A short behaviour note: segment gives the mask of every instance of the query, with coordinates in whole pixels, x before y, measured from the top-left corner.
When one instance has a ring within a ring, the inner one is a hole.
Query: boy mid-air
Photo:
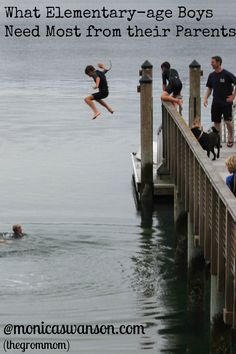
[[[114,113],[113,109],[107,104],[104,100],[109,94],[108,86],[106,77],[105,75],[110,69],[111,68],[107,69],[104,64],[100,63],[98,65],[99,68],[103,69],[103,71],[97,70],[91,65],[88,65],[85,69],[85,74],[93,78],[95,82],[95,86],[92,88],[96,89],[100,90],[99,91],[85,98],[85,102],[90,106],[94,113],[93,118],[94,119],[96,119],[101,113],[97,108],[94,102],[93,103],[94,99],[96,101],[106,108],[110,113]]]

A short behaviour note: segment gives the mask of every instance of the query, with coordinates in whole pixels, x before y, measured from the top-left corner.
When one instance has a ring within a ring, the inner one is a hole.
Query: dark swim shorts
[[[99,91],[99,92],[92,94],[94,100],[98,100],[103,99],[107,97],[109,93],[108,91]]]
[[[172,92],[174,96],[176,96],[180,95],[182,88],[182,83],[180,79],[178,78],[173,78],[173,79],[171,78],[166,88],[166,92],[168,92],[168,94],[172,94]]]
[[[213,103],[211,107],[211,118],[212,122],[220,123],[223,115],[224,120],[227,121],[231,121],[232,119],[232,104],[228,104],[222,105]]]

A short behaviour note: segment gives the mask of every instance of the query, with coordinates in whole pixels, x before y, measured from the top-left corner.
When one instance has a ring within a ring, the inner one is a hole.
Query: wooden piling
[[[152,64],[145,62],[142,67],[143,72],[143,76],[140,80],[140,99],[141,121],[141,194],[141,202],[143,201],[152,203],[153,195],[153,123],[152,84],[152,79],[147,73],[151,74],[152,70],[150,66]]]
[[[191,217],[189,212],[188,215],[188,222],[187,233],[188,237],[187,246],[187,258],[188,268],[190,268],[193,257],[194,251],[194,236],[193,225],[191,221]]]
[[[215,275],[211,275],[211,288],[210,307],[210,318],[212,325],[214,322],[214,320],[216,316],[223,315],[224,298],[224,294],[223,293],[218,291],[217,278],[217,276]]]
[[[175,240],[174,257],[176,269],[182,273],[183,271],[186,272],[187,260],[187,214],[184,209],[183,207],[183,203],[177,198],[177,193],[174,193],[175,198],[174,203],[174,208],[175,230]]]
[[[147,59],[142,65],[141,67],[142,71],[141,69],[141,74],[142,76],[146,75],[150,77],[152,80],[153,74],[153,66]]]
[[[200,65],[195,59],[189,66],[190,72],[189,70],[190,80],[190,85],[189,106],[189,125],[191,128],[193,121],[193,120],[197,115],[201,120],[201,106],[200,85],[200,78],[202,74]]]

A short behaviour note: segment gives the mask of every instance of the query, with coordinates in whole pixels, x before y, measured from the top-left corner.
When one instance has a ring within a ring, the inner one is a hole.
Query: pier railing
[[[218,291],[225,293],[224,314],[224,322],[236,328],[236,278],[235,274],[236,270],[236,200],[234,196],[230,191],[221,177],[215,172],[214,165],[200,146],[182,117],[170,103],[163,102],[162,109],[163,149],[163,162],[173,178],[176,186],[176,190],[178,198],[183,204],[185,210],[189,212],[190,221],[193,226],[195,242],[199,244],[204,250],[205,259],[209,260],[211,264],[211,274],[217,276]]]

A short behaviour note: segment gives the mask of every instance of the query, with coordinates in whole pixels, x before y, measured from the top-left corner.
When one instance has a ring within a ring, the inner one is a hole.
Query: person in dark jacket
[[[94,102],[93,103],[94,99],[96,101],[106,108],[110,113],[114,113],[113,109],[103,100],[109,95],[108,85],[107,80],[105,74],[111,69],[107,69],[104,64],[100,63],[98,65],[99,68],[103,69],[103,71],[97,70],[91,65],[88,65],[85,69],[85,74],[89,76],[90,77],[92,77],[95,83],[94,89],[98,89],[98,92],[88,96],[85,98],[85,102],[90,106],[94,113],[93,118],[94,119],[96,119],[101,113],[97,108]]]

